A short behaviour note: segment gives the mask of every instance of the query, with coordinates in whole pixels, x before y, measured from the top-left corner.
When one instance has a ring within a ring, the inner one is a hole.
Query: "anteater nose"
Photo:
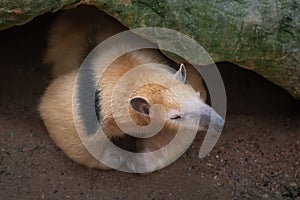
[[[200,119],[199,126],[199,130],[204,130],[205,132],[209,128],[213,129],[214,132],[221,132],[223,128],[224,124],[224,120],[223,119],[214,109],[209,106],[205,104],[206,105],[201,106],[200,113]]]
[[[207,133],[201,146],[199,153],[199,158],[202,158],[206,156],[212,149],[217,142],[219,138],[223,128],[224,124],[224,119],[212,108],[205,104],[205,105],[200,108],[202,108],[200,112],[200,121],[199,128],[203,130],[207,130]]]

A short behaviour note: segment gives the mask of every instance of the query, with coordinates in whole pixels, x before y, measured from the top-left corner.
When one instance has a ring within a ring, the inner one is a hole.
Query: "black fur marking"
[[[101,120],[101,118],[97,119],[97,117],[96,113],[99,114],[100,112],[96,112],[95,114],[95,110],[96,106],[100,105],[100,103],[96,103],[96,93],[99,99],[100,102],[102,97],[98,94],[97,94],[98,84],[95,78],[94,70],[90,67],[88,67],[92,65],[91,60],[93,60],[96,56],[96,55],[92,53],[91,55],[90,53],[91,59],[85,60],[82,64],[80,69],[79,70],[80,73],[77,74],[77,81],[76,87],[77,93],[76,100],[78,104],[78,109],[76,114],[80,116],[81,122],[84,128],[87,135],[97,133],[99,128],[99,120]],[[100,108],[96,108],[98,109],[100,110]]]
[[[97,89],[95,95],[95,108],[96,116],[98,121],[101,122],[101,114],[100,116],[101,108],[101,102],[100,91],[101,90]]]
[[[135,153],[139,152],[137,151],[136,142],[136,138],[132,136],[125,134],[127,135],[125,135],[120,138],[112,138],[111,140],[115,145],[124,150],[127,151]]]

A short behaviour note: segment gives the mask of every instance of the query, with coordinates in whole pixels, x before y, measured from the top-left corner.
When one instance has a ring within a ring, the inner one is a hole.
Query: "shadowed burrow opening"
[[[273,115],[294,116],[299,114],[299,110],[300,106],[299,101],[294,98],[286,91],[275,84],[266,79],[262,76],[253,71],[242,68],[236,65],[229,62],[218,62],[217,66],[222,76],[224,84],[226,89],[227,101],[227,111],[228,115],[235,114],[269,115]]]
[[[49,29],[57,14],[46,14],[36,18],[23,26],[15,27],[6,30],[0,31],[0,115],[9,115],[18,116],[18,113],[29,111],[33,113],[35,118],[39,118],[37,107],[40,98],[47,86],[51,81],[49,66],[45,66],[42,61],[46,46],[46,40]],[[283,89],[264,78],[255,72],[241,68],[229,62],[221,62],[217,64],[225,85],[227,97],[228,115],[248,114],[249,115],[270,115],[279,117],[294,116],[299,113],[299,102]],[[112,17],[112,21],[116,22]]]

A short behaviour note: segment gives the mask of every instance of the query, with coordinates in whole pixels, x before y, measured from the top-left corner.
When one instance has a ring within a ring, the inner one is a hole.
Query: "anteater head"
[[[221,130],[225,121],[209,106],[205,102],[201,97],[200,93],[195,91],[187,82],[186,78],[186,70],[183,64],[182,64],[177,72],[170,75],[166,73],[162,78],[160,71],[160,80],[156,80],[156,82],[150,82],[134,90],[129,100],[130,115],[135,124],[142,126],[147,126],[152,121],[163,122],[164,125],[161,131],[176,131],[181,127],[185,127],[186,129],[197,130],[207,130],[211,122],[214,123],[214,127]],[[149,133],[136,133],[143,135]],[[164,81],[161,80],[163,77]]]

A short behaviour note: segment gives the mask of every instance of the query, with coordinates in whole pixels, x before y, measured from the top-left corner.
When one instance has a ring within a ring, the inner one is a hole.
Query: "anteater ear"
[[[148,116],[149,114],[149,110],[150,106],[147,100],[142,97],[135,97],[131,99],[130,102],[131,107],[137,112]]]
[[[183,83],[187,82],[186,81],[186,69],[184,65],[185,64],[181,64],[179,70],[174,74],[174,78],[179,81]]]

